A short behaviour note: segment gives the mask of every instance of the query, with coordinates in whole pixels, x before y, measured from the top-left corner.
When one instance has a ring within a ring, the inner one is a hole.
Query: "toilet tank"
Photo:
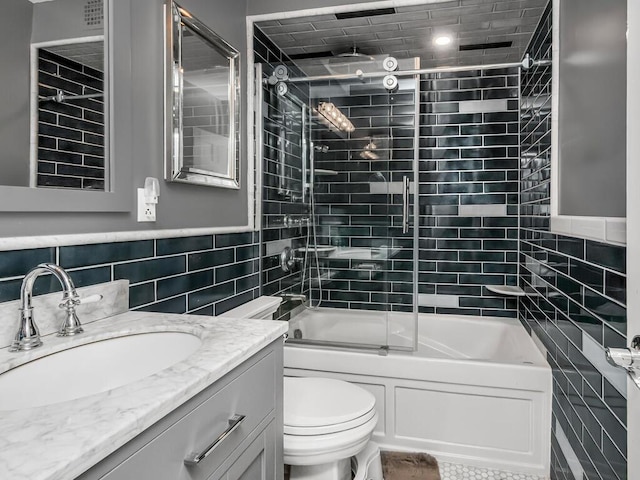
[[[265,319],[272,320],[274,315],[282,301],[282,298],[270,296],[262,296],[226,312],[219,316],[224,317],[250,319]]]

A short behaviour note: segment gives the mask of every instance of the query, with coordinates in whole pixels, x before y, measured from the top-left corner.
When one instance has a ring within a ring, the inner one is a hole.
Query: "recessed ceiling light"
[[[434,38],[434,44],[438,46],[444,46],[449,45],[452,41],[452,40],[451,36],[446,35],[442,35]]]

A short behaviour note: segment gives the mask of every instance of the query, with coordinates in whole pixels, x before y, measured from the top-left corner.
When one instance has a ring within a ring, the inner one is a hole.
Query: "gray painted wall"
[[[131,109],[130,115],[124,115],[130,125],[118,125],[119,129],[126,130],[131,134],[120,137],[127,145],[120,145],[120,151],[128,152],[124,161],[131,165],[130,193],[133,200],[135,188],[142,187],[146,176],[155,176],[161,180],[156,223],[137,223],[133,201],[129,212],[119,213],[0,213],[0,236],[6,237],[74,233],[84,233],[234,226],[246,225],[247,213],[247,168],[246,95],[243,94],[242,116],[241,191],[163,182],[164,141],[163,137],[164,61],[163,28],[163,0],[131,0],[132,48],[132,62],[122,62],[116,51],[115,58],[120,72],[127,71],[129,79],[114,84],[117,109]],[[245,24],[246,0],[213,4],[205,0],[182,0],[182,5],[242,52],[242,90],[246,93],[246,29]],[[0,190],[0,202],[12,202],[11,196]],[[128,89],[132,90],[131,98],[122,100]]]
[[[93,25],[86,25],[84,17],[84,8],[87,1],[81,0],[57,0],[46,2],[38,3],[34,5],[33,25],[32,42],[36,43],[78,38],[86,36],[103,34],[103,24]]]
[[[246,111],[247,107],[246,88],[246,50],[245,1],[219,2],[214,6],[206,0],[184,0],[179,3],[241,52],[242,105],[241,134],[241,191],[200,186],[161,182],[161,193],[156,228],[176,228],[245,225],[247,206],[246,194],[247,152]],[[164,145],[162,136],[163,128],[163,80],[162,73],[164,68],[163,45],[163,31],[157,26],[162,24],[163,13],[161,0],[134,0],[132,23],[135,27],[133,39],[134,89],[133,95],[136,107],[133,114],[134,130],[133,156],[137,170],[144,172],[139,178],[138,183],[141,187],[145,176],[163,177],[163,165]]]
[[[30,66],[29,58],[31,30],[32,4],[25,0],[5,0],[0,21],[0,68],[0,115],[0,144],[2,148],[0,155],[0,185],[27,186],[29,181],[29,165],[24,156],[29,150],[29,125],[30,121],[29,106],[30,85],[28,81]]]
[[[626,213],[626,190],[620,187],[626,183],[626,0],[564,0],[560,3],[559,82],[559,214],[564,215],[611,217],[624,217]]]

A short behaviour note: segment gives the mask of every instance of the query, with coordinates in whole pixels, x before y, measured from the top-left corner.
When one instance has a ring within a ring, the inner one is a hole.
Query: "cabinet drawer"
[[[270,353],[248,369],[242,374],[164,431],[133,455],[103,477],[104,480],[120,480],[138,478],[152,478],[156,480],[187,480],[206,479],[237,446],[253,432],[263,419],[274,412],[276,400],[276,359],[274,354]],[[211,453],[198,464],[189,466],[185,465],[184,460],[193,453],[205,451],[210,444],[229,428],[229,420],[235,415],[244,415],[242,422],[228,435],[220,440]]]

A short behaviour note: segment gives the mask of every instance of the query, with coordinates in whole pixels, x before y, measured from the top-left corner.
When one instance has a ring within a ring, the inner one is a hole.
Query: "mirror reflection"
[[[0,115],[0,184],[14,186],[108,191],[109,168],[107,152],[105,58],[104,35],[106,18],[104,0],[54,0],[48,1],[8,0],[9,4],[0,19],[0,30],[5,40],[0,48],[0,61],[9,68],[0,69],[1,100],[4,107]]]

